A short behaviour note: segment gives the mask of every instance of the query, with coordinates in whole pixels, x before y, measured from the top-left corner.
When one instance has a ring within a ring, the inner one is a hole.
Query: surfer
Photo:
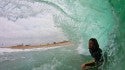
[[[95,67],[100,67],[98,66],[102,65],[103,62],[102,51],[99,47],[99,45],[96,39],[95,38],[91,38],[89,41],[89,48],[88,46],[89,50],[89,51],[91,55],[94,59],[94,60],[88,63],[83,64],[82,66],[82,70],[85,70],[89,68],[90,66],[90,68]]]

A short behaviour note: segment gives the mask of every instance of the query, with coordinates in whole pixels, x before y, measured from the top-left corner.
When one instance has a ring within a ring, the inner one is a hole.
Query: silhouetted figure
[[[53,44],[56,44],[56,42],[53,42]]]
[[[89,51],[91,55],[94,59],[94,60],[88,63],[86,63],[82,65],[82,69],[85,70],[88,68],[86,67],[97,67],[101,65],[102,65],[103,62],[102,51],[99,47],[99,45],[96,39],[95,38],[91,38],[89,41],[89,48],[88,46],[89,50]]]

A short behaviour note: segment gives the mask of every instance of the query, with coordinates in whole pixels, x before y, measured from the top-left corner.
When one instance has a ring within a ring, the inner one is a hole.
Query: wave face
[[[27,18],[31,16],[34,16],[39,14],[43,14],[43,15],[47,14],[51,14],[53,18],[54,23],[58,26],[56,27],[62,28],[63,31],[70,40],[76,44],[74,49],[73,50],[77,48],[78,46],[78,50],[79,54],[84,54],[88,53],[87,47],[87,43],[90,38],[93,37],[98,39],[100,46],[103,50],[107,51],[108,61],[104,67],[104,69],[102,66],[102,69],[107,70],[113,70],[111,69],[118,70],[123,70],[125,62],[123,59],[125,58],[125,56],[121,53],[124,53],[125,51],[124,45],[125,46],[124,42],[125,42],[124,38],[125,34],[124,30],[125,26],[125,19],[124,21],[125,15],[125,9],[124,11],[125,5],[124,6],[125,2],[124,0],[3,0],[5,1],[0,0],[0,16],[3,17],[7,18],[13,22],[22,18]],[[47,70],[46,67],[48,66],[44,65],[45,67],[40,67],[45,69],[43,70]],[[56,64],[56,62],[55,58],[52,62],[53,65],[54,61]],[[72,58],[70,57],[69,57],[68,60]],[[59,64],[61,63],[57,63],[57,65]],[[77,69],[72,69],[74,70],[78,69],[76,68]],[[65,70],[67,69],[65,68],[64,68]]]
[[[112,68],[115,70],[121,70],[125,69],[124,64],[125,66],[125,61],[124,60],[125,56],[123,56],[123,53],[125,53],[125,47],[124,49],[125,43],[125,38],[124,40],[125,32],[125,22],[124,17],[125,19],[125,12],[124,14],[125,10],[124,7],[125,9],[125,4],[124,6],[125,2],[124,0],[109,0],[109,2],[113,10],[113,12],[115,15],[115,16],[117,23],[117,29],[115,30],[116,38],[114,38],[114,44],[116,45],[112,46],[112,49],[114,49],[111,54],[111,60],[112,60],[114,61],[110,61],[113,63],[109,65],[114,66]]]

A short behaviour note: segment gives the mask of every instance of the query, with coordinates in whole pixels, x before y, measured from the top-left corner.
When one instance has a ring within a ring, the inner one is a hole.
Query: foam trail
[[[8,53],[15,52],[23,52],[36,51],[45,51],[51,49],[53,49],[58,48],[63,46],[57,46],[55,47],[49,47],[39,48],[27,49],[16,49],[4,48],[0,48],[0,54]]]

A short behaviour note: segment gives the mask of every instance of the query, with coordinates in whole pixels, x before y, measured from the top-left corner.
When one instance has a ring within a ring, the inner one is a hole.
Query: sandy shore
[[[52,47],[61,46],[72,45],[72,43],[68,41],[65,41],[61,42],[55,42],[50,44],[46,44],[36,45],[20,45],[8,47],[6,48],[17,49],[28,49],[39,48]]]

